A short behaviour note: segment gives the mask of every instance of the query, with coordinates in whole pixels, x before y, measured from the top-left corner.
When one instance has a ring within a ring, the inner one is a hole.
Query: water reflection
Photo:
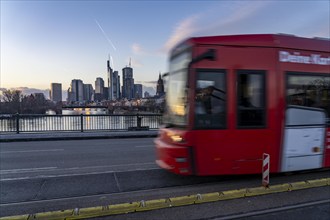
[[[91,108],[75,108],[73,109],[63,109],[62,112],[63,115],[78,115],[82,114],[87,115],[105,115],[109,113],[107,109]]]

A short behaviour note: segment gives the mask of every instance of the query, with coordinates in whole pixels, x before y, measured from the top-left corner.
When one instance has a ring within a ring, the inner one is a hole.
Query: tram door
[[[220,174],[230,174],[237,173],[244,174],[260,172],[262,165],[262,155],[270,140],[269,131],[266,126],[267,122],[266,113],[266,71],[258,70],[236,70],[237,82],[237,98],[229,97],[226,83],[228,75],[225,70],[199,70],[197,74],[196,87],[195,110],[195,115],[194,126],[198,133],[194,136],[195,144],[195,156],[197,171],[207,175]],[[229,127],[229,122],[227,115],[231,115],[232,118],[237,116],[237,121],[235,125],[235,129]],[[227,111],[229,105],[237,105],[237,114]]]
[[[289,106],[286,112],[286,120],[284,136],[282,163],[282,172],[295,171],[309,169],[316,169],[322,167],[324,147],[324,143],[326,128],[325,124],[326,122],[326,115],[323,109],[295,106]]]

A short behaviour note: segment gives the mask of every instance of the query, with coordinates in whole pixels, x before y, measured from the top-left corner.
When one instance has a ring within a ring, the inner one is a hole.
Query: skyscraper
[[[133,70],[131,67],[131,61],[129,64],[129,67],[126,67],[122,69],[123,84],[122,89],[122,98],[125,98],[130,99],[134,98],[134,85]]]
[[[62,84],[60,83],[51,83],[50,96],[50,100],[54,102],[61,102],[62,100]]]
[[[109,88],[108,87],[104,87],[103,90],[103,100],[109,100]]]
[[[84,101],[83,88],[83,81],[79,79],[74,79],[71,81],[71,85],[70,98],[71,100],[69,101]]]
[[[107,60],[107,65],[108,81],[108,85],[107,83],[108,89],[108,98],[109,100],[113,100],[113,70],[110,65],[110,57],[109,55],[109,60]]]
[[[115,100],[120,98],[120,77],[118,73],[118,71],[113,71],[113,70],[110,65],[110,57],[109,60],[107,62],[108,82],[109,91],[108,89],[109,95],[109,100]]]
[[[98,77],[97,79],[96,77],[95,85],[95,89],[94,100],[96,101],[100,101],[104,99],[104,80],[102,78]]]
[[[99,78],[96,78],[95,85],[95,93],[98,93],[103,94],[104,86],[104,81],[101,77],[97,77]]]
[[[84,99],[86,101],[92,101],[93,93],[93,86],[90,84],[85,84],[83,85]]]
[[[143,91],[142,90],[142,84],[134,84],[134,91],[135,95],[134,93],[134,98],[138,99],[142,98]]]
[[[118,73],[118,71],[114,71],[113,74],[113,85],[112,83],[113,89],[113,97],[112,95],[113,100],[119,99],[120,97],[120,77]]]

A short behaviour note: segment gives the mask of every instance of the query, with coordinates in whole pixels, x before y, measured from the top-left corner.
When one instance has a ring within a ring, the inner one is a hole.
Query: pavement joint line
[[[153,210],[197,204],[207,203],[212,202],[256,196],[276,193],[287,192],[311,188],[330,186],[330,178],[322,178],[320,179],[309,180],[290,183],[279,184],[266,187],[263,186],[250,188],[237,189],[211,193],[197,194],[167,198],[150,200],[144,200],[127,203],[113,204],[102,206],[82,208],[78,208],[66,210],[46,212],[13,216],[0,217],[0,220],[28,220],[32,219],[41,220],[45,219],[50,220],[64,220],[83,219],[106,216]]]
[[[113,173],[116,184],[117,188],[118,188],[119,192],[122,192],[122,190],[119,183],[116,173],[115,172]]]

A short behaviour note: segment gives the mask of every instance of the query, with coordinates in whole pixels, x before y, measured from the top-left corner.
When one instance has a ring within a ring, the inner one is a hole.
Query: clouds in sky
[[[172,48],[178,43],[184,39],[194,34],[198,29],[198,28],[196,25],[199,18],[199,16],[198,15],[194,15],[192,16],[187,18],[180,22],[174,29],[174,31],[167,41],[164,46],[165,52],[167,52]]]
[[[141,45],[137,43],[133,43],[131,46],[131,50],[134,56],[133,57],[132,59],[131,57],[127,59],[129,63],[129,59],[131,59],[131,62],[132,66],[139,68],[143,67],[143,63],[142,62],[139,58],[146,55],[147,54],[145,50]]]
[[[140,44],[136,43],[134,43],[131,47],[133,54],[137,55],[141,55],[145,54],[145,51]]]
[[[305,37],[330,37],[330,2],[320,0],[312,1],[291,1],[224,1],[216,2],[212,7],[205,11],[190,15],[179,22],[173,29],[172,35],[168,39],[164,45],[163,51],[167,52],[177,44],[187,38],[191,37],[213,35],[247,34],[270,33],[283,33],[292,34]]]
[[[270,2],[264,1],[255,1],[251,2],[243,1],[244,2],[238,1],[228,2],[225,1],[218,3],[213,7],[206,11],[195,14],[188,17],[178,23],[174,29],[173,33],[165,44],[164,47],[165,51],[168,51],[181,41],[189,37],[195,36],[210,35],[214,35],[225,34],[228,27],[237,25],[244,20],[256,14],[260,10]]]

